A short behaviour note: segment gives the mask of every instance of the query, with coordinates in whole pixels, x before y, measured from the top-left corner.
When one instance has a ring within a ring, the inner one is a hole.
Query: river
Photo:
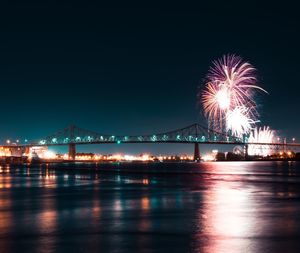
[[[206,253],[223,252],[229,253],[266,252],[300,252],[300,162],[210,162],[206,163],[190,163],[108,164],[44,165],[11,167],[0,166],[0,252],[6,252],[173,252],[202,252]]]

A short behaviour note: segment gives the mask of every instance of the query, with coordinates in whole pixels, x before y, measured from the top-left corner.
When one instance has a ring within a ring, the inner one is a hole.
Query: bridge
[[[248,142],[247,138],[239,138],[235,136],[222,133],[213,130],[196,123],[191,125],[190,125],[183,128],[161,133],[142,135],[119,135],[103,134],[78,127],[74,125],[71,125],[44,138],[27,142],[23,144],[17,143],[4,145],[1,147],[10,148],[19,148],[24,149],[36,146],[59,146],[63,145],[68,146],[69,159],[74,160],[75,158],[77,145],[94,144],[110,144],[133,143],[179,143],[194,144],[194,160],[200,160],[200,153],[199,144],[239,145],[244,145],[247,151]],[[300,144],[292,143],[281,143],[250,143],[254,145],[265,145],[272,146],[276,148],[285,147],[300,147]]]

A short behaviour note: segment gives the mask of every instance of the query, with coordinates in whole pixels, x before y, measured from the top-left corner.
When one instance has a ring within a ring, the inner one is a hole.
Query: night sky
[[[205,3],[192,6],[167,5],[153,6],[136,6],[120,5],[116,2],[111,5],[76,3],[59,4],[54,1],[44,1],[37,3],[22,1],[2,6],[1,23],[0,58],[1,110],[0,139],[15,138],[25,138],[32,139],[46,136],[71,124],[103,133],[120,134],[132,134],[155,133],[183,127],[196,122],[206,124],[201,114],[201,108],[197,107],[197,92],[203,83],[211,61],[228,53],[234,53],[243,57],[258,69],[258,77],[262,87],[269,91],[269,95],[258,96],[262,125],[268,125],[289,138],[294,137],[300,141],[298,109],[300,105],[299,88],[300,53],[299,48],[299,20],[296,6],[290,5],[283,6],[248,2],[244,5],[239,1],[228,1]],[[172,146],[168,145],[148,146],[139,145],[109,146],[92,146],[90,150],[138,152],[142,151],[161,152],[192,152],[192,147],[179,145]]]

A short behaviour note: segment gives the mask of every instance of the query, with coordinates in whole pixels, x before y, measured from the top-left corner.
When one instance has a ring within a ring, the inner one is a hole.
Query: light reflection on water
[[[234,187],[228,187],[227,182],[219,182],[214,185],[212,189],[208,189],[204,197],[203,206],[199,211],[201,214],[198,218],[203,227],[201,231],[197,233],[198,237],[198,242],[201,242],[201,237],[204,236],[215,240],[209,240],[204,244],[203,242],[203,248],[204,252],[248,252],[254,252],[248,240],[244,240],[244,238],[255,236],[256,219],[255,210],[256,207],[251,195],[248,191],[241,191],[240,188]]]
[[[54,168],[54,166],[25,168],[0,167],[0,244],[2,252],[94,252],[98,251],[109,252],[242,252],[298,252],[300,235],[300,204],[300,163],[239,163],[169,164],[132,164],[109,166],[104,172],[98,167],[94,170],[75,168]]]

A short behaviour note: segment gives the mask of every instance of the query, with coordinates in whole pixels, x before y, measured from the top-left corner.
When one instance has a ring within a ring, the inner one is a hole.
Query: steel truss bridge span
[[[101,134],[72,125],[45,138],[31,142],[31,145],[67,145],[72,143],[79,144],[86,144],[125,143],[206,143],[208,144],[212,142],[221,144],[228,143],[236,144],[237,143],[243,143],[243,140],[234,136],[226,135],[209,129],[198,124],[194,124],[183,128],[158,134],[136,135],[117,135]]]
[[[157,134],[137,135],[116,135],[102,134],[81,128],[74,125],[71,125],[44,138],[22,144],[14,145],[14,147],[28,148],[34,146],[54,146],[69,145],[69,159],[75,159],[76,151],[76,145],[93,144],[100,144],[143,143],[171,143],[194,144],[194,159],[199,161],[200,157],[199,144],[209,144],[232,145],[243,145],[247,146],[249,144],[246,138],[242,139],[232,135],[228,135],[214,131],[196,123],[183,128]],[[292,143],[251,143],[251,145],[263,145],[276,147],[278,148],[283,146],[288,147],[300,147],[300,144]],[[11,147],[13,145],[4,145],[7,147]]]

